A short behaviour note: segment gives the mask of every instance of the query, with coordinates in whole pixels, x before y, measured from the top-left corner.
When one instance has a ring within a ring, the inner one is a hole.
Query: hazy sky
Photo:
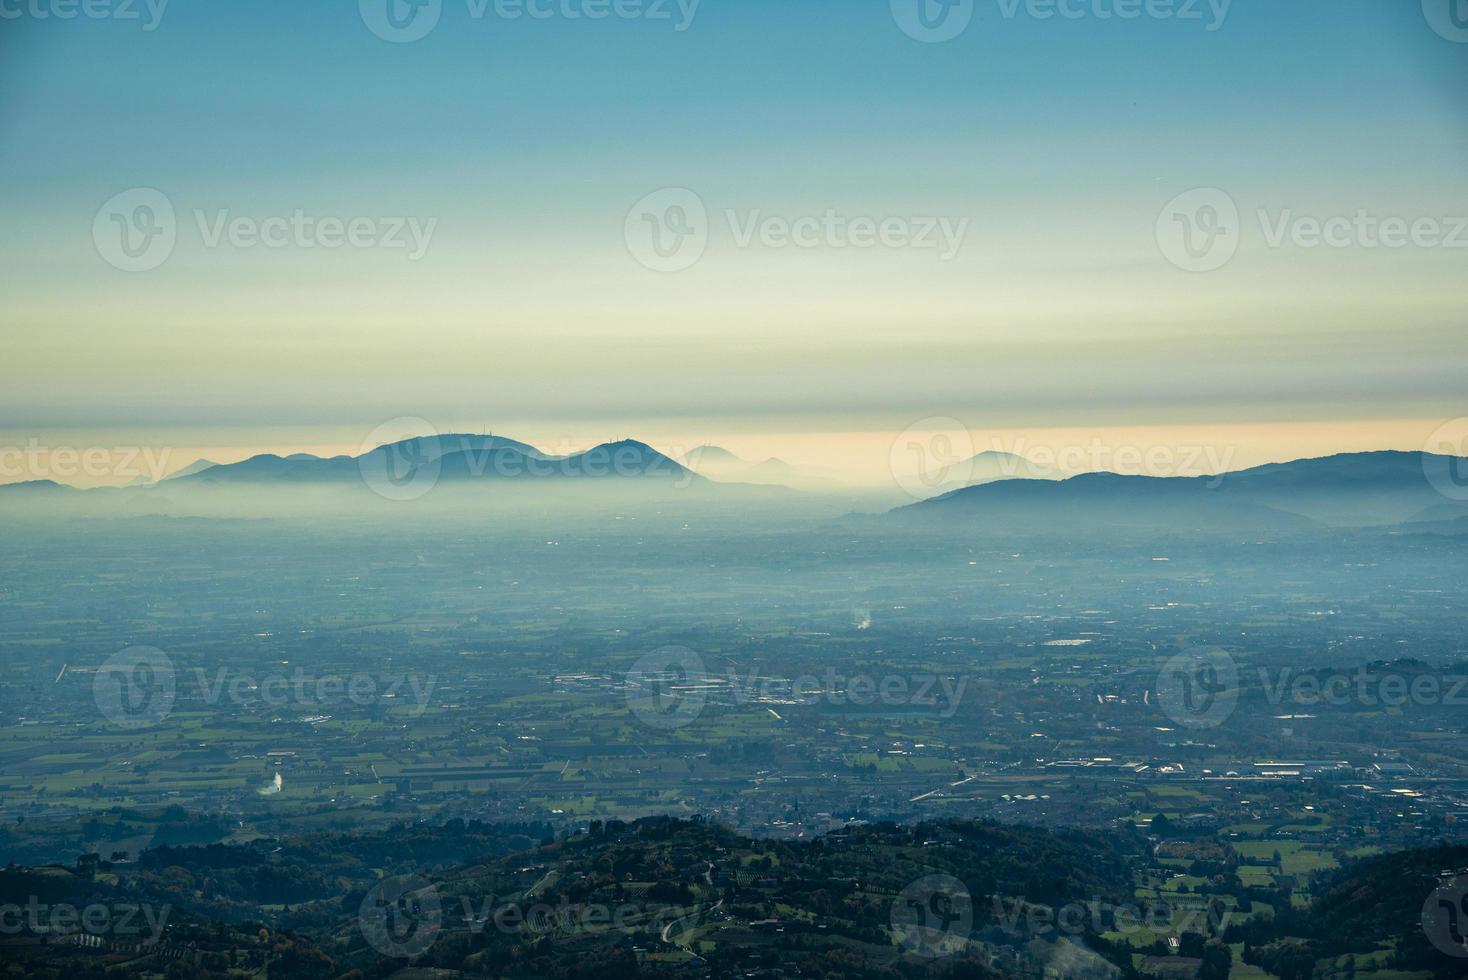
[[[239,453],[258,447],[352,446],[388,418],[419,415],[443,430],[485,427],[554,444],[633,435],[683,446],[719,436],[752,455],[841,453],[937,415],[982,431],[1248,431],[1248,458],[1382,441],[1407,447],[1464,408],[1468,250],[1468,35],[1430,0],[1320,2],[1069,0],[1062,5],[972,0],[971,22],[924,20],[900,0],[498,0],[434,0],[416,13],[401,0],[354,3],[143,1],[59,20],[65,0],[0,0],[0,300],[7,380],[0,392],[0,442],[161,443]],[[1384,220],[1413,228],[1404,244],[1386,248]],[[1316,244],[1310,224],[1335,219],[1336,244]]]

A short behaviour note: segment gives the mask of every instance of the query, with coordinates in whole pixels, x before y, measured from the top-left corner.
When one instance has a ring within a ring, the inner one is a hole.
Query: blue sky
[[[1084,0],[1079,18],[1041,18],[1004,0],[975,4],[972,25],[948,43],[920,43],[902,32],[887,0],[703,0],[685,31],[671,18],[508,20],[445,0],[436,29],[415,43],[389,44],[369,31],[356,4],[170,2],[151,32],[138,20],[36,17],[59,0],[11,0],[0,33],[0,133],[4,330],[17,380],[1,397],[10,437],[42,431],[202,429],[197,446],[298,426],[331,443],[401,414],[566,435],[633,429],[683,437],[736,431],[778,447],[780,433],[894,431],[931,414],[1002,427],[1296,423],[1404,422],[1403,441],[1424,421],[1461,415],[1465,249],[1268,246],[1262,221],[1353,214],[1443,221],[1466,214],[1468,46],[1434,33],[1419,2],[1233,3],[1220,23],[1203,2],[1199,18],[1101,19],[1117,0]],[[967,222],[961,252],[949,260],[919,249],[739,246],[733,228],[745,220],[796,220],[830,211],[856,218]],[[318,218],[434,221],[431,245],[418,260],[384,248],[209,246],[203,229],[222,214],[258,222],[299,210]],[[1154,226],[1166,202],[1194,188],[1222,188],[1239,208],[1243,239],[1231,262],[1204,275],[1180,270],[1161,253]],[[691,269],[651,272],[630,255],[623,225],[634,202],[665,187],[692,189],[709,212],[709,248]],[[140,273],[114,269],[93,243],[93,219],[106,200],[129,188],[157,188],[177,210],[178,242],[161,267]]]

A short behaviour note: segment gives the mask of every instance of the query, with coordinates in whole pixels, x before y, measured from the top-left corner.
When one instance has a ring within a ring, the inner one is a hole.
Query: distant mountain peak
[[[74,488],[51,479],[35,479],[4,484],[0,486],[7,490],[35,491],[64,490],[73,490]]]
[[[694,473],[676,461],[643,442],[629,438],[598,446],[560,461],[567,475],[598,476],[650,476],[695,477]]]
[[[721,466],[744,465],[747,461],[724,448],[708,444],[699,446],[684,454],[682,458],[685,463],[696,468],[700,465],[709,466]]]
[[[370,453],[393,451],[406,453],[411,456],[424,456],[433,458],[465,453],[474,454],[511,450],[533,458],[546,458],[545,454],[532,445],[500,435],[475,433],[447,433],[412,436],[376,447]]]
[[[201,458],[164,477],[165,481],[193,475],[218,465],[216,462],[206,459]]]
[[[658,452],[647,444],[637,440],[629,438],[625,438],[617,441],[603,444],[597,448],[619,449],[628,448],[653,453]]]

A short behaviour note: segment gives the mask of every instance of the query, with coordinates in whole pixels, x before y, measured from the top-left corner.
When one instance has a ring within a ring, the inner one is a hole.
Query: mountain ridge
[[[324,482],[369,480],[375,472],[433,470],[435,480],[512,479],[635,477],[656,477],[685,480],[702,479],[680,464],[642,442],[625,438],[561,457],[547,455],[530,444],[498,436],[454,435],[431,437],[414,437],[379,446],[355,457],[305,458],[260,454],[234,464],[221,464],[179,480],[199,483],[244,482]]]
[[[997,517],[1016,517],[1019,510],[1033,510],[1032,519],[1061,514],[1082,518],[1088,515],[1109,522],[1130,508],[1135,518],[1161,520],[1190,509],[1199,516],[1228,517],[1281,526],[1293,523],[1291,517],[1325,525],[1391,524],[1407,521],[1446,498],[1430,473],[1465,461],[1429,453],[1386,450],[1361,453],[1347,453],[1262,465],[1238,471],[1193,477],[1087,473],[1060,480],[1012,479],[961,488],[889,512],[902,516],[954,516],[963,511],[985,512]]]

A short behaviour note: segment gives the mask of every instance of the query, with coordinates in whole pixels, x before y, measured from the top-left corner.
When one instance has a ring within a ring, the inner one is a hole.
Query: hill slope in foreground
[[[1127,827],[1110,836],[973,822],[856,826],[809,841],[751,840],[711,823],[664,818],[590,823],[587,831],[534,843],[544,826],[464,823],[203,847],[159,847],[124,865],[87,855],[73,868],[7,869],[0,873],[0,904],[6,908],[5,975],[78,978],[159,975],[174,977],[570,977],[697,976],[1118,978],[1157,974],[1211,978],[1271,975],[1240,963],[1238,954],[1283,976],[1306,978],[1351,954],[1398,977],[1460,977],[1463,963],[1431,947],[1420,924],[1422,901],[1443,866],[1468,864],[1468,847],[1405,852],[1351,865],[1322,884],[1312,910],[1291,909],[1286,896],[1240,887],[1224,866],[1209,897],[1136,887],[1160,871],[1151,841]]]

